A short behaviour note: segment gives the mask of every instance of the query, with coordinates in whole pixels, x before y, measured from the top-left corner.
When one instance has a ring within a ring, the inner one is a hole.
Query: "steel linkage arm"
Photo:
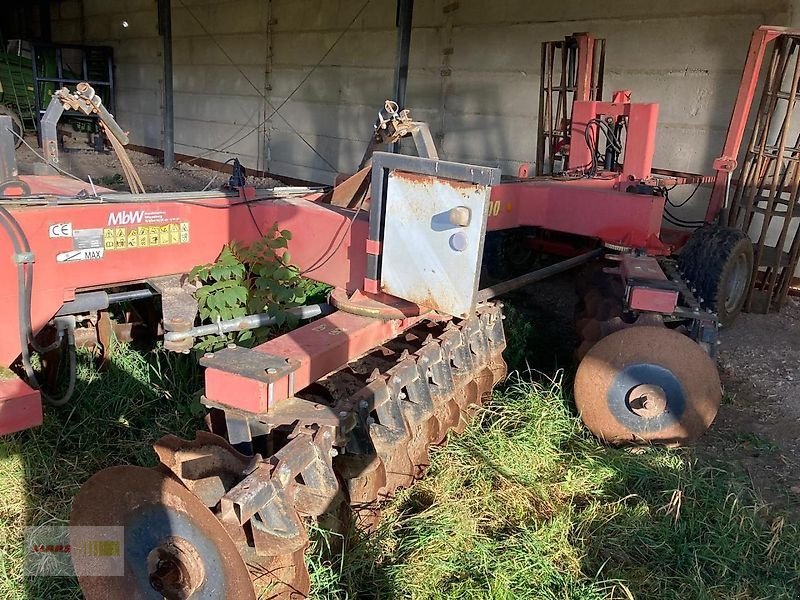
[[[114,118],[103,105],[101,99],[90,84],[83,82],[77,85],[75,94],[65,87],[60,89],[55,92],[42,119],[42,144],[46,160],[57,169],[59,161],[57,134],[57,124],[63,114],[64,110],[68,109],[88,115],[96,114],[117,157],[130,188],[133,193],[143,193],[144,189],[141,180],[123,147],[129,143],[129,137],[121,128]]]

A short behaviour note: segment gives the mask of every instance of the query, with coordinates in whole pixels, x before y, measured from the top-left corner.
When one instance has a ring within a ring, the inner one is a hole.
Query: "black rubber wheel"
[[[753,269],[753,244],[745,232],[735,228],[706,225],[693,233],[679,255],[679,266],[684,276],[696,290],[696,294],[703,299],[702,305],[717,314],[723,327],[731,324],[742,309],[749,290]]]
[[[24,134],[24,127],[21,120],[14,110],[4,105],[0,105],[0,115],[6,115],[11,117],[12,121],[12,129],[18,135],[14,137],[14,147],[19,148],[22,143],[22,137]]]

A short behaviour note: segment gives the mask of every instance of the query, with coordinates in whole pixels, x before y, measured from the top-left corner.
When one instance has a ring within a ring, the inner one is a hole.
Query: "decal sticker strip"
[[[190,242],[188,222],[180,222],[157,225],[142,225],[127,227],[107,227],[102,229],[103,248],[107,251],[186,244]]]

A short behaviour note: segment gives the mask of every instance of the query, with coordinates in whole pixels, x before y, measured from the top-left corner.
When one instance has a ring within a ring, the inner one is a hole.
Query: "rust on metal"
[[[713,422],[721,402],[721,384],[715,363],[698,344],[682,334],[664,327],[634,327],[616,332],[604,338],[591,348],[579,366],[575,382],[575,400],[578,411],[586,426],[598,437],[610,443],[646,443],[685,444],[697,439]]]
[[[256,596],[243,558],[221,523],[203,503],[180,483],[157,470],[130,466],[116,466],[98,472],[83,485],[74,500],[70,520],[71,530],[70,545],[78,549],[93,540],[90,527],[119,526],[124,528],[124,543],[120,545],[125,574],[121,576],[90,576],[85,573],[97,572],[102,557],[76,552],[71,554],[84,597],[88,600],[104,600],[108,598],[147,597],[159,593],[170,600],[182,600],[191,596],[236,598],[255,600]]]
[[[258,415],[214,404],[217,430],[245,426],[257,454],[242,456],[228,441],[212,433],[199,432],[192,442],[167,435],[155,444],[162,471],[127,467],[110,468],[93,477],[79,494],[73,518],[75,524],[128,523],[136,518],[141,506],[151,502],[170,511],[180,504],[190,521],[196,514],[217,548],[234,549],[235,594],[225,593],[219,597],[249,598],[257,591],[267,598],[303,598],[310,590],[309,576],[303,556],[308,544],[307,519],[335,519],[342,526],[350,517],[363,527],[374,527],[380,516],[380,503],[416,481],[429,466],[429,448],[444,441],[449,432],[459,432],[506,371],[502,355],[505,344],[500,308],[494,305],[481,305],[473,316],[459,321],[421,321],[368,353],[344,365],[285,402],[286,409]],[[145,584],[168,597],[187,597],[203,588],[215,568],[197,548],[171,530],[146,550],[147,562],[138,570],[147,574]],[[87,598],[114,597],[120,586],[142,582],[86,581]],[[112,496],[110,504],[100,498],[110,486],[117,486],[128,501]],[[166,489],[166,498],[154,492],[155,487]]]
[[[371,293],[360,291],[349,294],[344,290],[336,288],[332,291],[329,298],[329,302],[338,309],[356,315],[384,320],[403,319],[425,315],[432,311],[428,308],[383,293]]]
[[[354,209],[358,208],[363,209],[368,209],[369,205],[369,190],[371,178],[371,165],[363,168],[342,182],[337,185],[331,190],[320,197],[317,201],[321,203],[325,203],[344,208]]]

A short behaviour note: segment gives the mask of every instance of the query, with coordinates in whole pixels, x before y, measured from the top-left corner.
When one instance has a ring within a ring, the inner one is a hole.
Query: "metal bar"
[[[159,28],[163,45],[163,76],[164,84],[163,129],[163,160],[164,168],[171,169],[175,167],[174,134],[174,103],[173,80],[172,39],[171,6],[171,0],[158,0],[159,22]]]
[[[53,96],[40,122],[40,127],[41,145],[43,150],[44,156],[50,164],[57,165],[59,161],[57,130],[57,124],[64,111],[64,107],[60,100],[55,96]]]
[[[57,77],[62,80],[64,75],[63,70],[63,59],[62,48],[56,47],[55,55],[56,59]]]
[[[705,218],[705,222],[713,222],[717,217],[723,205],[728,173],[736,169],[736,159],[744,134],[753,99],[759,79],[759,74],[767,44],[780,35],[779,31],[765,27],[761,27],[753,34],[748,52],[735,105],[733,110],[721,156],[714,161],[714,168],[717,174]]]
[[[748,158],[740,176],[740,184],[734,197],[732,205],[736,207],[729,217],[730,224],[739,226],[745,231],[749,230],[752,218],[752,208],[759,194],[764,182],[763,176],[760,184],[754,184],[760,173],[766,174],[765,155],[765,147],[771,120],[774,110],[775,104],[767,94],[762,94],[757,113],[754,127],[748,149]],[[782,43],[775,43],[766,78],[765,89],[775,84],[776,72],[783,72],[784,66],[783,62]],[[754,193],[745,200],[744,193],[752,188]],[[715,186],[717,182],[715,177]]]
[[[520,288],[581,265],[601,256],[606,251],[602,248],[598,248],[593,250],[547,267],[530,272],[526,274],[479,291],[478,294],[478,302],[482,302]]]
[[[260,313],[242,317],[194,327],[186,331],[167,331],[164,336],[165,341],[178,342],[191,338],[213,335],[221,335],[231,332],[244,331],[274,325],[277,321],[277,315],[271,315],[267,313]],[[333,307],[324,303],[291,308],[286,310],[284,314],[291,315],[300,320],[305,320],[329,314],[333,311]]]
[[[106,86],[110,85],[110,82],[101,80],[76,79],[66,78],[54,78],[40,77],[36,79],[40,82],[63,84],[64,83],[71,83],[75,84],[84,82],[88,83],[92,85],[102,86]]]
[[[595,39],[595,47],[599,46],[599,57],[597,61],[597,67],[593,75],[593,92],[591,100],[602,101],[603,88],[604,82],[605,52],[606,39]]]
[[[592,88],[594,68],[595,48],[595,39],[586,33],[574,34],[577,43],[578,63],[578,67],[576,91],[572,101],[587,101],[592,100]]]
[[[786,138],[790,127],[795,106],[795,98],[793,97],[789,102],[780,131],[778,144],[779,150],[778,154],[782,156],[786,143]],[[778,175],[781,163],[776,159],[774,161],[774,168],[772,182],[766,208],[767,214],[771,214],[774,210],[775,198],[778,193]],[[759,266],[767,234],[772,221],[769,217],[765,217],[761,230],[756,248],[754,264]],[[793,96],[797,93],[800,82],[800,58],[796,61],[790,89]]]
[[[41,103],[38,74],[37,53],[38,47],[34,46],[31,51],[31,59],[32,69],[34,100],[34,119],[39,145],[42,146],[43,142],[41,132],[41,119],[42,115],[39,109]]]
[[[248,352],[265,354],[274,357],[280,357],[287,364],[295,367],[291,381],[288,374],[271,383],[228,371],[208,367],[205,372],[206,396],[210,401],[253,413],[266,413],[272,411],[275,405],[328,374],[338,369],[354,358],[364,354],[391,339],[424,318],[419,316],[401,320],[386,321],[338,311],[256,347]]]
[[[153,297],[156,293],[152,290],[148,289],[141,289],[137,290],[132,290],[121,292],[112,293],[108,294],[108,298],[109,304],[119,303],[141,299],[145,299]]]
[[[56,316],[61,316],[79,314],[103,310],[107,309],[110,305],[140,299],[150,298],[157,294],[151,289],[138,289],[112,293],[107,293],[103,291],[99,291],[87,292],[76,294],[74,300],[65,302],[56,314]]]
[[[550,129],[549,123],[545,123],[546,105],[547,98],[545,85],[547,68],[547,55],[549,42],[542,42],[540,76],[539,106],[536,157],[535,172],[538,177],[545,174],[544,162],[545,156],[545,145],[547,142],[546,128]]]
[[[397,0],[397,20],[396,25],[398,29],[397,52],[394,79],[394,98],[400,108],[405,107],[408,74],[414,0]]]
[[[0,115],[0,183],[2,183],[17,178],[18,174],[17,162],[16,161],[12,118],[8,115]]]
[[[114,72],[113,55],[111,51],[109,51],[106,56],[107,68],[107,72],[109,80],[107,84],[109,88],[108,109],[112,114],[115,110],[115,93]]]

